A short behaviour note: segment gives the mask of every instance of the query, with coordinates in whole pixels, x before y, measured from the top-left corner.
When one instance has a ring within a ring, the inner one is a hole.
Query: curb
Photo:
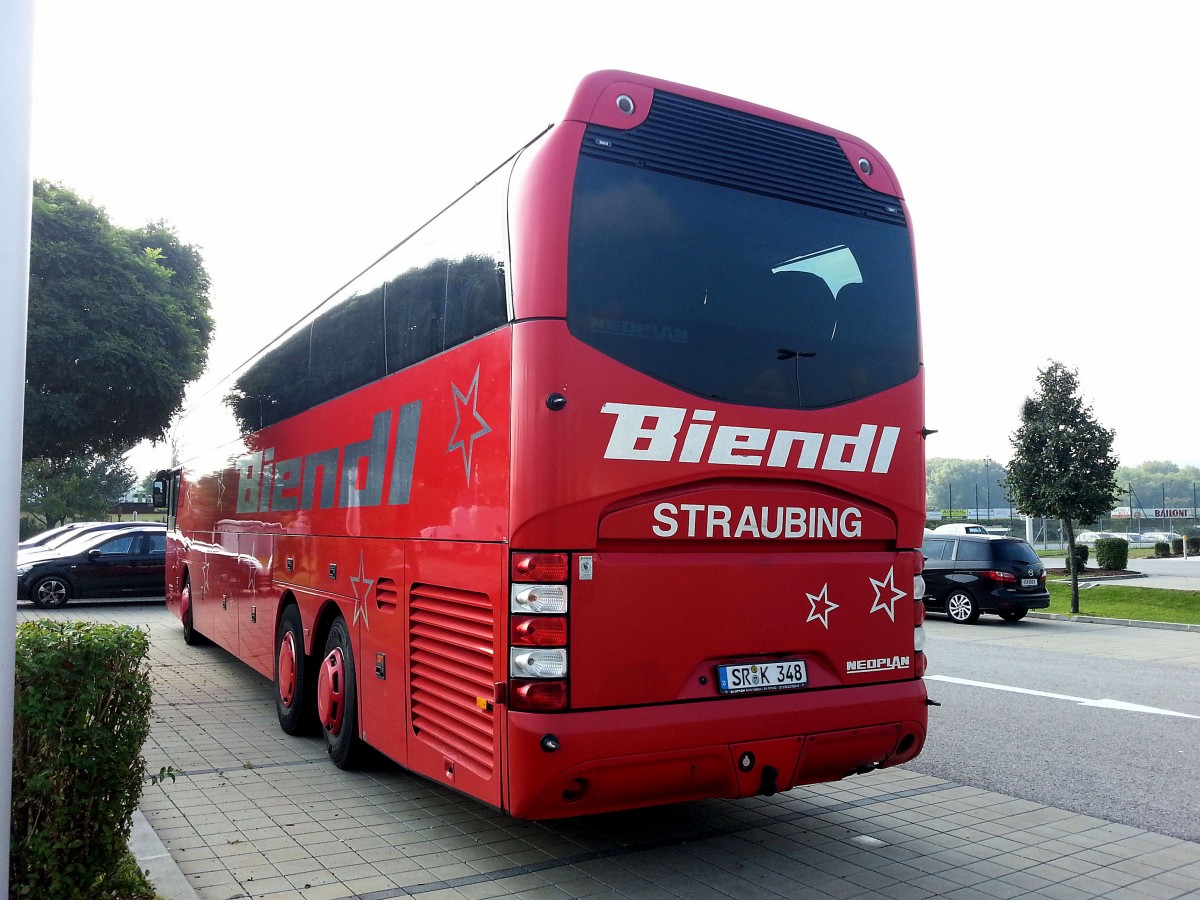
[[[144,871],[158,894],[167,900],[198,900],[199,896],[193,888],[140,809],[133,812],[129,842],[129,849],[136,859],[138,866]]]
[[[1094,576],[1082,575],[1077,579],[1081,585],[1087,583],[1096,583],[1123,580],[1132,580],[1146,578],[1150,577],[1148,573],[1140,572],[1128,572],[1128,573],[1109,575],[1096,575]],[[1070,584],[1070,576],[1062,577],[1056,577],[1051,579],[1057,583]]]
[[[1200,633],[1200,625],[1189,624],[1107,618],[1095,616],[1060,614],[1035,611],[1030,611],[1026,617],[1090,624],[1130,627],[1137,627],[1150,629],[1180,631]]]

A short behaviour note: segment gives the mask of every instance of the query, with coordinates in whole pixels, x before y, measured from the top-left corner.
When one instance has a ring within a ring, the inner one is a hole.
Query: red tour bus
[[[274,681],[280,724],[289,734],[320,727],[334,763],[347,767],[366,743],[408,769],[526,819],[560,817],[702,798],[766,794],[910,761],[922,750],[927,722],[920,550],[924,518],[923,377],[911,237],[898,183],[884,158],[861,140],[790,115],[672,83],[611,70],[585,78],[564,118],[266,348],[184,418],[185,464],[161,476],[169,514],[167,605],[182,619],[185,640],[211,639]]]

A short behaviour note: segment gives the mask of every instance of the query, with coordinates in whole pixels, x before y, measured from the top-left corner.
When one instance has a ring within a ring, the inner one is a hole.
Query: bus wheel
[[[181,620],[183,628],[183,638],[186,645],[195,646],[203,644],[206,640],[202,634],[196,630],[193,623],[192,602],[190,587],[190,580],[185,579],[181,591]]]
[[[317,696],[318,716],[322,726],[326,748],[331,760],[340,768],[351,768],[359,747],[357,735],[356,683],[353,653],[347,624],[340,615],[332,625],[325,647],[325,653],[318,673]]]
[[[279,723],[285,733],[295,735],[307,733],[311,722],[311,679],[308,674],[308,665],[304,650],[302,624],[298,609],[294,604],[286,608],[281,618],[277,631],[274,676],[276,706]]]

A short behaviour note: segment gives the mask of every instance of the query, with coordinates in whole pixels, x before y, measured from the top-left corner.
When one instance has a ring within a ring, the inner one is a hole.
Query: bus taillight
[[[565,646],[567,639],[567,624],[564,616],[514,616],[511,621],[510,642],[512,646],[525,646],[544,647]]]
[[[566,553],[516,553],[512,556],[509,631],[509,702],[512,709],[535,711],[564,710],[568,708],[568,634],[569,585],[565,583],[569,577],[570,556]]]
[[[568,578],[569,566],[569,556],[565,553],[528,553],[514,555],[512,561],[512,581],[517,582],[549,582],[564,581]]]
[[[510,693],[510,705],[513,709],[531,711],[552,711],[567,709],[567,683],[561,679],[552,681],[514,681]]]

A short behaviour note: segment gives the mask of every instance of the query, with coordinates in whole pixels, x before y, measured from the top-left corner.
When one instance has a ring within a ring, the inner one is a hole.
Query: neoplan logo
[[[614,459],[784,468],[819,469],[833,471],[887,473],[890,467],[900,431],[899,427],[862,424],[857,435],[830,434],[715,424],[716,411],[612,402],[603,404],[602,412],[616,417],[604,457]]]
[[[911,658],[907,656],[892,656],[894,657],[847,661],[846,666],[847,673],[866,673],[907,669],[911,664]]]

